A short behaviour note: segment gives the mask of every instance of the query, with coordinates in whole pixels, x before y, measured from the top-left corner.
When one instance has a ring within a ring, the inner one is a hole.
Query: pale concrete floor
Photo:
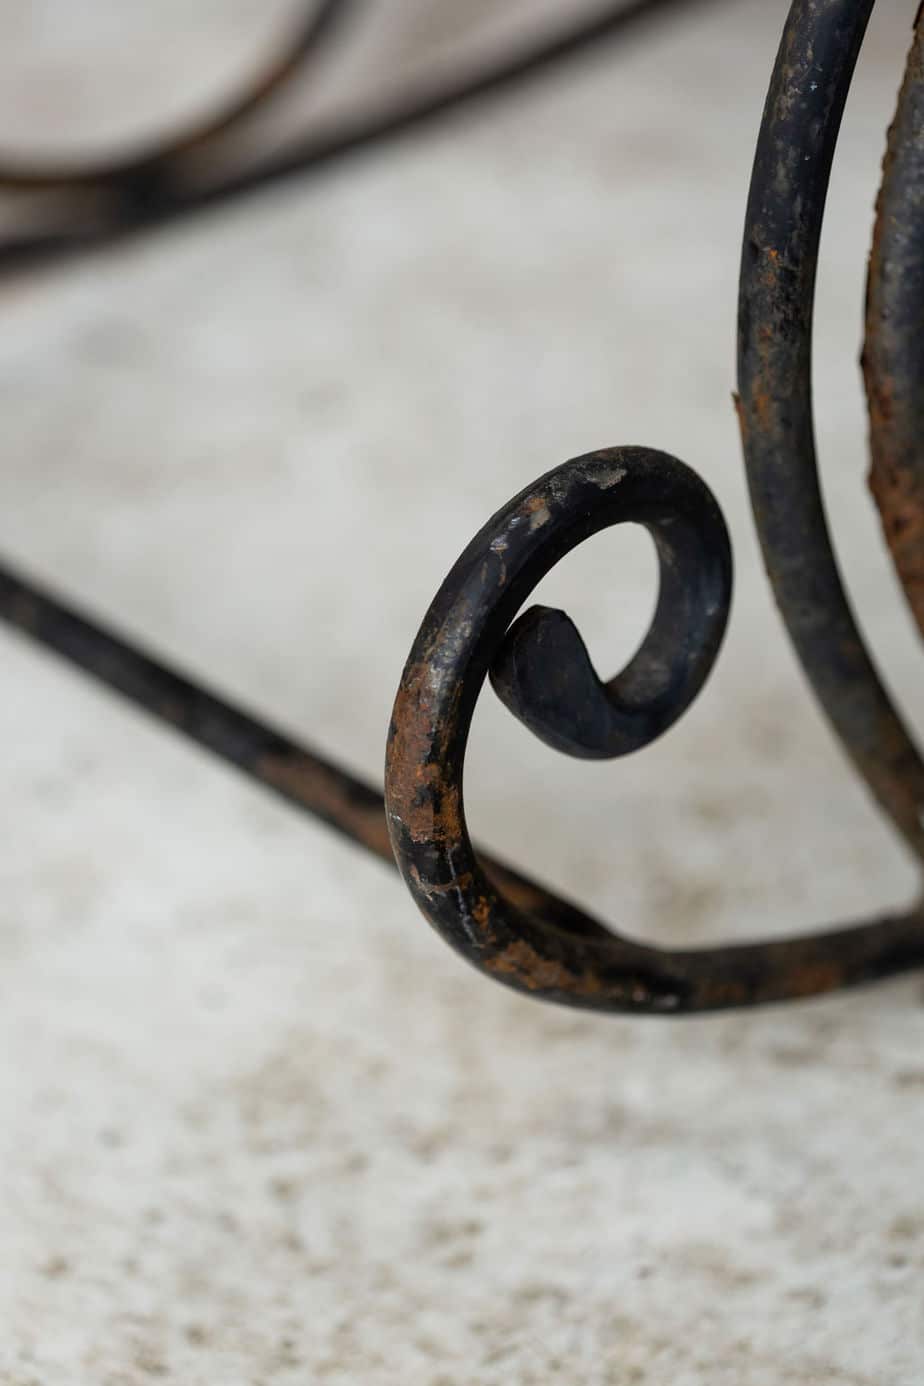
[[[635,1386],[917,1386],[924,1372],[924,978],[910,978],[821,1004],[676,1024],[597,1019],[541,1007],[493,987],[465,968],[420,922],[396,878],[23,643],[0,632],[5,769],[0,825],[0,1380],[5,1386],[366,1384]],[[795,930],[906,899],[914,877],[833,746],[785,644],[759,567],[731,407],[737,248],[753,141],[784,5],[777,0],[717,0],[399,150],[197,225],[0,290],[1,547],[155,646],[373,776],[379,773],[391,697],[416,626],[448,564],[495,507],[558,460],[604,443],[645,442],[676,452],[706,476],[724,506],[735,540],[739,583],[728,644],[703,699],[664,742],[625,764],[585,765],[547,752],[486,697],[468,764],[472,818],[480,836],[630,931],[677,942]],[[876,15],[851,102],[829,205],[817,337],[818,432],[829,501],[856,602],[893,684],[920,731],[920,652],[897,596],[865,488],[865,424],[856,362],[871,201],[914,4],[887,0]],[[548,578],[546,592],[576,616],[603,668],[616,668],[641,631],[653,599],[654,564],[643,537],[609,533]],[[317,99],[348,103],[364,65],[392,74],[433,44],[495,41],[491,6],[393,0]],[[209,10],[209,43],[238,44],[247,6]],[[535,24],[537,7],[521,3],[506,27]]]

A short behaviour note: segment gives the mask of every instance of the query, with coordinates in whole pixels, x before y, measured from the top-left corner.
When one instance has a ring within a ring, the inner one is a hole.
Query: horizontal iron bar
[[[0,562],[0,619],[71,663],[299,809],[315,817],[394,867],[395,863],[387,829],[383,792],[156,658],[123,637],[79,612],[5,562]],[[583,912],[494,858],[484,857],[486,871],[528,912],[539,911],[563,930],[586,937],[606,935],[607,930]]]

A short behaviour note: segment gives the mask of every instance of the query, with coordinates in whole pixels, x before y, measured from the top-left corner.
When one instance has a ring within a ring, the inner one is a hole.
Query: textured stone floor
[[[918,1386],[924,1373],[924,977],[802,1007],[679,1023],[613,1021],[544,1008],[493,987],[465,968],[420,921],[394,876],[7,633],[0,632],[0,1329],[2,1386],[287,1386],[500,1386]],[[708,478],[734,535],[739,582],[728,643],[703,698],[665,741],[626,763],[580,764],[546,751],[486,695],[467,766],[472,822],[481,837],[629,931],[673,942],[789,932],[908,899],[915,878],[833,746],[782,636],[755,552],[732,410],[736,260],[753,140],[784,7],[778,0],[705,0],[529,89],[359,165],[90,261],[0,285],[0,546],[95,610],[372,777],[379,777],[389,705],[417,623],[454,556],[498,504],[561,459],[602,444],[646,442],[677,453]],[[921,652],[897,595],[865,487],[865,425],[857,362],[871,203],[914,5],[882,0],[857,76],[830,198],[820,283],[816,384],[824,483],[852,593],[891,683],[920,731]],[[462,49],[473,54],[565,7],[395,0],[357,21],[356,44],[311,98],[331,111]],[[542,590],[575,615],[601,667],[615,670],[642,632],[654,598],[654,561],[643,535],[608,533],[569,558]],[[243,61],[242,29],[260,6],[204,6],[199,50]],[[23,7],[2,0],[0,18],[18,36],[7,64],[22,85],[45,39],[14,27]],[[55,135],[53,87],[26,130]]]

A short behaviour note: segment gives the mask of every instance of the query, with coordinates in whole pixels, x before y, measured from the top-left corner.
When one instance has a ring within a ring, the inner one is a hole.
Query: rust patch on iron
[[[588,970],[577,975],[557,960],[542,956],[527,940],[520,939],[510,944],[499,953],[486,959],[484,963],[485,969],[495,976],[513,978],[521,985],[531,991],[543,991],[579,994],[583,996],[600,994],[603,989],[600,979]]]
[[[839,989],[844,983],[843,969],[838,963],[831,961],[818,961],[797,966],[790,975],[788,994],[793,998],[814,996]]]
[[[450,710],[439,733],[434,728],[434,714],[426,691],[429,666],[424,661],[407,671],[397,694],[393,712],[387,756],[389,781],[391,785],[390,818],[413,842],[447,846],[460,841],[464,835],[461,787],[449,766],[446,748],[455,734],[457,694],[453,695]]]
[[[919,630],[924,637],[924,410],[922,403],[924,336],[921,326],[922,302],[908,302],[908,292],[920,292],[922,242],[919,228],[920,210],[924,197],[924,161],[920,154],[924,100],[924,7],[916,14],[915,34],[883,160],[867,285],[866,338],[861,361],[868,400],[871,464],[868,482],[880,515],[884,536]]]

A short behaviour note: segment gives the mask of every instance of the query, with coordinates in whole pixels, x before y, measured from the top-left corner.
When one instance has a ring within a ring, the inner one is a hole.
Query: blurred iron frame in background
[[[427,613],[403,674],[389,732],[385,794],[153,658],[4,564],[0,568],[0,617],[385,860],[395,860],[420,910],[449,943],[486,975],[542,999],[607,1011],[676,1014],[814,996],[924,964],[924,908],[786,940],[666,952],[626,938],[507,867],[474,850],[466,828],[462,788],[465,748],[477,697],[487,677],[512,712],[551,746],[576,756],[610,759],[641,748],[663,733],[697,696],[719,651],[732,597],[732,555],[721,511],[702,481],[684,464],[650,448],[607,448],[556,467],[498,511],[460,556]],[[827,186],[843,109],[874,0],[794,0],[776,60],[756,150],[744,235],[739,296],[739,417],[752,504],[768,572],[783,619],[814,691],[848,756],[912,854],[924,865],[924,762],[871,662],[844,591],[825,517],[815,456],[811,396],[811,331],[816,265]],[[212,182],[207,153],[323,49],[355,0],[322,0],[265,74],[195,130],[101,166],[35,168],[0,159],[0,184],[64,199],[55,226],[0,244],[0,272],[108,243],[299,175],[412,130],[616,35],[678,0],[646,0],[616,7],[438,91],[425,92]],[[924,13],[922,7],[889,141],[870,268],[864,367],[871,419],[872,484],[899,577],[924,634]],[[638,653],[614,680],[600,681],[573,622],[563,613],[536,606],[514,619],[533,587],[565,554],[595,531],[627,520],[651,532],[660,560],[660,589],[655,617]],[[68,212],[89,195],[97,201],[89,221]]]

